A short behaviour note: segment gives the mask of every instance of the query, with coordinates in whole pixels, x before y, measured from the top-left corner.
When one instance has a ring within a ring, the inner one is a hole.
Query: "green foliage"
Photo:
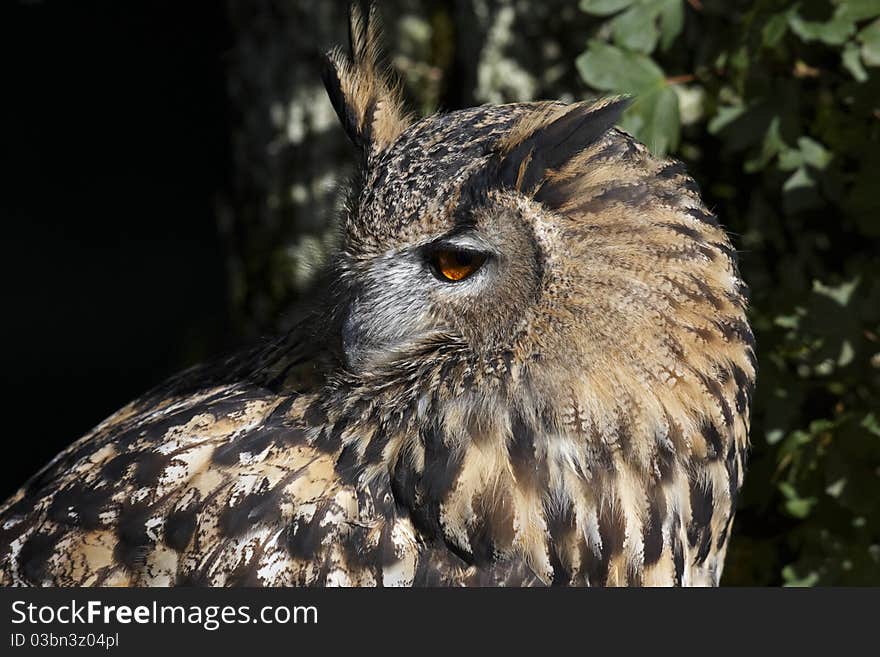
[[[632,94],[636,98],[622,125],[657,152],[671,152],[685,159],[710,203],[741,249],[741,267],[753,293],[751,315],[759,347],[759,376],[752,421],[752,457],[725,573],[725,583],[808,585],[880,583],[880,239],[880,0],[718,1],[581,0],[579,9],[597,18],[597,24],[575,66],[586,84],[598,92]]]

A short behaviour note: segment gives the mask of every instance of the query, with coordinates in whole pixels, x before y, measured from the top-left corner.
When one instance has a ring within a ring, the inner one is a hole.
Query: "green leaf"
[[[783,328],[792,329],[799,329],[801,317],[797,313],[789,315],[780,315],[775,317],[773,321],[774,324]]]
[[[786,499],[784,505],[786,512],[793,517],[802,519],[808,517],[813,507],[817,502],[816,498],[812,497],[806,498],[801,497],[793,486],[787,482],[780,482],[778,486],[783,495]]]
[[[744,165],[744,170],[749,173],[753,173],[759,171],[765,167],[778,153],[787,148],[781,137],[780,128],[780,117],[774,116],[769,125],[763,141],[760,154],[754,158],[747,160]]]
[[[681,32],[684,20],[683,0],[639,0],[634,2],[630,0],[624,4],[611,3],[597,8],[590,3],[581,4],[581,8],[590,13],[602,15],[609,15],[626,8],[608,23],[615,44],[626,49],[649,54],[653,52],[662,36],[662,49],[667,50]]]
[[[778,162],[778,168],[783,171],[793,171],[802,167],[804,163],[804,157],[800,150],[785,146],[780,152]]]
[[[765,437],[768,444],[772,445],[777,443],[781,441],[784,436],[784,431],[781,429],[774,429],[767,432]]]
[[[592,15],[605,16],[613,14],[631,5],[636,0],[581,0],[579,6],[581,10]]]
[[[708,123],[708,129],[711,134],[717,134],[722,131],[725,127],[741,116],[745,111],[745,106],[741,105],[732,105],[728,106],[723,106],[719,108],[716,114]]]
[[[804,162],[820,170],[825,169],[832,157],[825,147],[821,144],[807,136],[803,136],[798,139],[798,146],[803,158]]]
[[[660,156],[674,150],[678,147],[680,136],[680,125],[678,97],[673,88],[666,86],[635,98],[633,105],[628,109],[628,114],[639,118],[639,126],[633,130],[633,134],[641,141],[646,144],[653,153]]]
[[[856,81],[860,82],[864,82],[868,79],[868,75],[862,64],[860,50],[853,42],[848,42],[842,51],[841,58],[842,65],[847,69]]]
[[[848,281],[846,281],[836,286],[825,285],[817,280],[813,280],[812,290],[814,293],[828,297],[843,307],[847,306],[851,298],[853,293],[860,283],[860,276]]]
[[[815,182],[804,167],[799,167],[785,182],[783,185],[783,191],[788,192],[802,188],[809,188],[814,186]]]
[[[682,125],[691,125],[701,121],[704,115],[704,105],[706,98],[706,91],[702,86],[694,85],[674,84],[672,87],[678,97],[680,117],[680,121]]]
[[[831,484],[827,486],[825,490],[828,495],[835,498],[839,498],[843,491],[846,485],[847,481],[846,477],[842,477]]]
[[[872,23],[859,32],[857,36],[858,41],[862,44],[861,53],[864,63],[873,67],[880,66],[880,19]]]
[[[787,30],[789,17],[789,12],[776,14],[769,18],[762,29],[762,41],[765,47],[771,48],[777,45],[784,36]]]
[[[839,5],[835,13],[836,16],[856,22],[875,17],[880,16],[880,2],[877,0],[843,0]]]
[[[880,437],[880,423],[873,412],[866,415],[862,421],[860,426],[864,428],[869,432],[876,436]]]
[[[610,24],[615,43],[627,49],[649,54],[654,50],[660,35],[656,23],[656,12],[649,5],[639,4],[631,7],[613,19]]]
[[[626,51],[598,40],[590,40],[587,50],[576,59],[576,67],[586,83],[595,89],[637,95],[646,92],[651,89],[665,84],[665,78],[662,70],[649,58],[641,54]]]
[[[781,140],[774,145],[778,147],[778,168],[783,171],[796,171],[785,184],[784,189],[790,189],[801,186],[812,186],[813,181],[806,170],[805,165],[821,170],[825,169],[833,157],[828,150],[820,143],[807,136],[802,136],[798,140],[796,149],[788,147]]]
[[[684,21],[684,7],[683,0],[660,0],[658,7],[661,35],[661,49],[665,51],[672,45],[683,29]]]
[[[793,14],[788,18],[788,23],[792,30],[804,41],[814,41],[818,40],[830,45],[840,45],[846,42],[855,31],[855,23],[850,19],[836,15],[826,22],[806,21],[797,14]]]
[[[806,499],[788,500],[785,504],[785,509],[791,516],[802,519],[809,516],[812,508],[816,503],[815,498]]]
[[[814,587],[819,581],[819,574],[814,571],[809,572],[805,577],[799,577],[793,566],[789,565],[784,567],[782,571],[782,575],[785,582],[784,586],[789,587]]]
[[[837,366],[844,367],[848,365],[853,361],[855,354],[854,348],[849,340],[844,339],[841,344],[841,350],[837,360]]]

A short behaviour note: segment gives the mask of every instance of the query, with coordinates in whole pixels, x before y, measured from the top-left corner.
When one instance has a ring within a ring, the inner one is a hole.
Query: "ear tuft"
[[[500,167],[501,182],[506,186],[528,194],[534,194],[550,172],[559,170],[582,151],[598,140],[619,120],[622,113],[630,103],[630,98],[615,97],[599,101],[563,105],[559,103],[550,103],[523,118],[499,146],[502,156]]]
[[[346,55],[340,48],[335,48],[326,55],[322,77],[332,104],[347,134],[354,144],[364,151],[366,157],[387,147],[407,126],[407,120],[403,112],[399,88],[389,81],[387,74],[379,68],[379,52],[378,43],[380,32],[375,4],[365,13],[354,3],[350,8],[349,29],[350,53]]]

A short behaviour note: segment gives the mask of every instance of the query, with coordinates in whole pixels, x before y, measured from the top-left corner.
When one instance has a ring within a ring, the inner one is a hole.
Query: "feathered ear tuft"
[[[408,121],[403,111],[399,88],[389,81],[388,75],[379,69],[379,52],[378,43],[380,32],[375,5],[371,5],[365,14],[356,3],[350,7],[349,35],[350,45],[350,54],[346,54],[339,48],[335,48],[327,54],[322,77],[332,104],[348,136],[368,157],[373,153],[383,150],[407,127]]]
[[[618,120],[630,102],[629,98],[615,97],[595,102],[586,102],[569,105],[550,103],[523,118],[499,145],[501,155],[500,168],[501,181],[504,186],[529,194],[536,193],[550,171],[558,171],[582,151],[601,138]]]

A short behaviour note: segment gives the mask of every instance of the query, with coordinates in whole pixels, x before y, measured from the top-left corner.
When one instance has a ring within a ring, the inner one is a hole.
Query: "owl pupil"
[[[438,278],[445,281],[456,282],[463,280],[471,275],[480,268],[486,259],[485,255],[478,252],[458,249],[440,249],[433,252],[430,257],[431,266]]]

